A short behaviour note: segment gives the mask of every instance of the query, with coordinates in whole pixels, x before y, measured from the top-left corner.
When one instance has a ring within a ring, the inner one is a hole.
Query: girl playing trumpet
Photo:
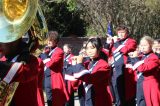
[[[72,76],[72,78],[81,80],[83,84],[83,95],[84,99],[83,106],[112,106],[111,97],[110,97],[108,89],[107,89],[109,85],[108,83],[110,78],[110,68],[107,62],[103,59],[104,57],[104,56],[101,50],[102,48],[102,46],[100,38],[92,38],[87,41],[85,48],[87,56],[90,58],[88,62],[83,62],[83,58],[85,58],[81,55],[73,57],[72,61],[76,64],[74,65],[69,68],[68,69],[68,75],[64,76],[67,78],[66,76]],[[68,78],[68,80],[70,80],[69,77]]]

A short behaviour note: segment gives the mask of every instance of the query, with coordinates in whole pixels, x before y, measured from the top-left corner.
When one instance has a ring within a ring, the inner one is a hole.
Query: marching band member
[[[72,58],[74,55],[72,53],[72,46],[69,44],[65,44],[63,45],[64,57],[64,61],[63,70],[64,76],[66,72],[68,67],[71,65],[72,65]],[[67,101],[66,106],[74,106],[74,89],[75,91],[74,86],[74,82],[76,81],[71,81],[65,80],[66,88],[70,98],[69,97],[69,101]]]
[[[134,67],[132,67],[135,63],[136,62],[141,58],[141,56],[139,52],[139,51],[138,47],[135,51],[131,52],[128,53],[129,57],[127,59],[127,64],[125,64],[125,75],[126,73],[127,77],[125,77],[125,82],[127,85],[125,89],[129,92],[130,90],[130,93],[126,93],[126,97],[130,97],[128,99],[132,100],[132,102],[130,102],[126,103],[126,106],[135,106],[136,104],[136,89],[137,79],[137,75],[136,70],[135,72],[132,68]]]
[[[43,70],[43,65],[42,61],[40,62],[36,57],[31,54],[30,53],[27,44],[22,41],[22,38],[19,38],[18,40],[6,43],[0,43],[0,54],[5,56],[6,60],[7,61],[1,61],[0,64],[0,78],[4,81],[10,84],[13,84],[14,82],[18,82],[18,85],[16,90],[13,96],[10,106],[43,106],[44,104],[44,103],[41,96],[44,96],[36,94],[39,92],[40,93],[38,90],[38,75],[39,71]],[[42,100],[40,101],[37,100]]]
[[[124,70],[125,70],[125,64],[127,63],[128,53],[135,50],[136,48],[136,41],[134,39],[130,38],[129,37],[129,31],[127,27],[122,25],[121,25],[117,27],[116,31],[119,39],[115,42],[113,44],[111,47],[111,54],[113,57],[112,59],[110,56],[110,61],[112,68],[112,76],[111,80],[113,89],[113,94],[115,101],[116,106],[123,106],[129,102],[130,102],[134,101],[134,97],[132,100],[131,98],[133,97],[128,97],[128,95],[127,94],[131,92],[124,88],[129,88],[126,86],[130,86],[126,83],[125,79],[126,81],[128,77]]]
[[[48,41],[47,45],[50,49],[51,50],[47,53],[44,53],[42,58],[45,65],[45,76],[44,80],[45,88],[47,99],[48,106],[64,106],[66,102],[69,98],[66,90],[63,76],[62,72],[63,68],[63,61],[64,53],[62,49],[58,47],[59,37],[58,33],[55,31],[50,31],[48,34]],[[47,49],[46,51],[48,51]]]
[[[154,40],[153,48],[152,48],[154,53],[159,57],[160,60],[160,39],[155,39],[157,40]]]
[[[73,58],[73,61],[76,61],[77,64],[68,69],[70,76],[74,75],[72,76],[76,79],[77,79],[81,80],[83,83],[83,91],[84,101],[83,106],[112,106],[111,98],[109,92],[107,88],[108,86],[108,82],[110,78],[109,79],[110,68],[108,64],[103,58],[101,55],[101,52],[102,46],[100,38],[92,38],[87,41],[85,49],[86,49],[87,56],[91,57],[89,62],[84,64],[82,63],[83,59],[83,56],[79,55],[79,56]]]
[[[140,44],[140,50],[144,55],[139,61],[134,64],[133,69],[133,70],[137,70],[137,91],[136,95],[137,101],[137,106],[160,106],[160,95],[159,80],[158,76],[159,72],[158,66],[159,68],[159,62],[158,57],[154,54],[152,50],[153,40],[152,38],[148,36],[145,36],[141,39]]]

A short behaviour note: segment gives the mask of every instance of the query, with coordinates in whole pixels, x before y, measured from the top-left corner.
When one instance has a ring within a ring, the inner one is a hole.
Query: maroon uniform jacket
[[[126,74],[125,79],[125,93],[126,101],[128,101],[132,99],[133,99],[134,96],[135,98],[136,92],[136,85],[137,81],[136,83],[137,79],[136,74],[137,76],[136,71],[133,71],[133,69],[127,67],[126,69],[125,67],[125,76]]]
[[[39,63],[38,74],[38,79],[37,77],[38,83],[38,88],[37,92],[38,90],[37,95],[38,99],[37,97],[38,101],[38,105],[40,106],[44,106],[45,105],[44,100],[43,91],[43,87],[44,73],[44,66],[43,62],[39,57],[38,59]]]
[[[127,101],[134,97],[135,96],[134,94],[136,93],[135,88],[136,88],[135,86],[135,82],[134,75],[136,74],[129,69],[125,69],[124,73],[125,77],[124,75],[125,79],[125,100]],[[122,43],[123,47],[118,51],[124,55],[122,55],[124,60],[123,62],[122,60],[123,64],[127,64],[128,57],[128,53],[133,51],[136,50],[137,44],[135,40],[131,38],[125,38],[123,41],[123,45]],[[114,52],[118,47],[117,48],[113,47],[112,46],[111,53],[115,53]],[[134,83],[132,86],[132,82]],[[110,58],[112,58],[111,56]],[[129,89],[131,90],[128,90]]]
[[[63,60],[64,54],[62,49],[57,47],[56,47],[54,52],[52,54],[49,61],[45,64],[46,66],[46,67],[50,68],[51,72],[51,78],[52,94],[53,102],[53,106],[63,106],[68,99],[69,99],[66,88],[65,87],[64,79],[62,74],[63,66]]]
[[[123,45],[125,46],[121,48],[120,51],[122,53],[126,55],[130,52],[135,50],[137,46],[137,45],[135,40],[130,38],[126,38]],[[112,47],[112,50],[111,48],[112,54],[116,48],[115,47]]]
[[[102,48],[102,53],[103,51],[108,58],[109,56],[109,50],[104,48]]]
[[[101,59],[100,59],[94,64],[96,65],[92,67],[92,71],[90,73],[89,70],[90,72],[89,68],[88,70],[89,66],[86,70],[83,65],[79,64],[78,64],[74,66],[76,70],[80,70],[78,72],[74,73],[73,74],[74,77],[86,83],[87,84],[92,84],[92,85],[94,92],[91,98],[93,102],[93,106],[112,106],[112,103],[110,95],[108,89],[108,85],[109,87],[108,81],[110,76],[109,72],[110,74],[110,68],[106,61],[105,61]],[[87,98],[87,93],[85,93],[85,98]],[[83,90],[85,91],[83,92],[87,92],[86,89]],[[84,86],[84,88],[85,88],[87,87]],[[87,105],[89,106],[89,104]]]
[[[143,88],[145,100],[147,106],[160,106],[160,85],[158,81],[159,78],[156,78],[160,75],[158,75],[159,67],[158,69],[159,65],[159,60],[157,56],[153,53],[150,53],[147,58],[144,59],[144,63],[140,65],[137,69],[138,71],[143,73],[144,79],[143,84]]]
[[[67,90],[69,95],[71,95],[76,89],[77,91],[78,85],[78,81],[77,80],[73,81],[69,81],[69,79],[66,84],[67,84]],[[64,61],[66,65],[65,64],[64,68],[68,68],[71,64],[72,66],[72,57],[75,55],[72,54],[70,54],[67,56],[66,57],[64,60]],[[66,71],[68,70],[66,69],[63,70]],[[65,73],[66,72],[64,72],[64,73]]]
[[[17,88],[12,100],[11,105],[18,106],[40,106],[44,104],[39,104],[38,99],[43,97],[42,96],[44,95],[38,95],[38,70],[40,70],[42,68],[43,71],[43,67],[41,67],[39,61],[36,57],[32,55],[28,55],[28,61],[25,63],[15,62],[11,62],[7,60],[8,61],[2,62],[0,64],[0,70],[1,68],[0,76],[3,80],[9,83],[15,82],[19,82],[19,84],[18,88]],[[19,58],[21,55],[17,58],[19,59]],[[41,99],[41,103],[43,100]]]

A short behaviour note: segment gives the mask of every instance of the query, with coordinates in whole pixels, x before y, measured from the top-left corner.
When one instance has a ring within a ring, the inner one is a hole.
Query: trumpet
[[[77,63],[77,57],[79,56],[74,56],[70,59],[72,60],[72,65],[76,65]]]
[[[73,56],[72,59],[72,65],[75,65],[79,63],[83,63],[84,58],[83,55],[79,55],[77,56]]]

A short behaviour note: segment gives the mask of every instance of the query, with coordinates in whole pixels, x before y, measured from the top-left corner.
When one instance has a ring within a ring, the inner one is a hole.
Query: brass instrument
[[[33,22],[34,21],[38,6],[38,0],[0,0],[0,38],[1,36],[0,42],[5,43],[14,41],[18,39],[24,35],[24,33],[28,31]]]
[[[1,81],[0,84],[0,106],[9,106],[10,102],[11,102],[12,98],[13,97],[16,90],[19,84],[18,82],[14,82],[10,84],[6,83],[5,81]]]
[[[34,36],[38,38],[40,40],[44,40],[45,39],[48,32],[48,29],[46,21],[42,11],[40,7],[40,5],[38,5],[38,10],[36,16],[34,20],[34,22],[31,27],[34,28],[31,30],[34,30]]]
[[[22,37],[28,30],[32,30],[33,32],[32,34],[40,39],[44,39],[45,32],[46,34],[48,30],[46,24],[45,19],[38,3],[38,0],[0,0],[0,43],[7,43],[15,41]],[[8,106],[11,101],[14,94],[19,84],[19,82],[14,82],[10,84],[0,79],[0,106]]]
[[[45,40],[47,37],[48,29],[46,21],[40,6],[38,3],[38,9],[36,15],[36,16],[33,23],[30,28],[26,34],[28,34],[29,38],[28,40],[29,40],[27,44],[28,44],[29,48],[29,51],[33,53],[34,51],[35,53],[35,49],[37,48],[35,48],[39,41],[45,41]]]

